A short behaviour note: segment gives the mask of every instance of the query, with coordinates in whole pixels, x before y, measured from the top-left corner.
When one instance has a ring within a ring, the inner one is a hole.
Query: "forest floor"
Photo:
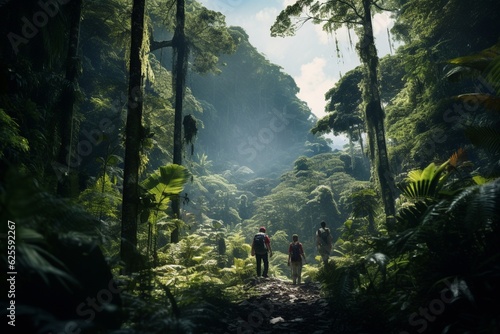
[[[247,334],[254,333],[264,334],[275,333],[305,333],[312,334],[335,333],[350,333],[333,314],[326,299],[322,297],[319,283],[303,283],[299,285],[293,285],[291,281],[286,281],[275,278],[256,278],[249,283],[248,287],[253,289],[258,293],[226,311],[223,319],[219,319],[225,325],[225,329],[219,329],[219,333],[243,333]]]

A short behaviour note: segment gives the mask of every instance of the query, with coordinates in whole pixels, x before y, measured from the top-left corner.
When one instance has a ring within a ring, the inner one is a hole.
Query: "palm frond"
[[[500,55],[491,61],[489,65],[484,72],[485,78],[485,79],[492,87],[492,93],[494,93],[498,96],[500,96]],[[496,47],[500,49],[499,43]]]
[[[464,222],[470,226],[471,224],[476,225],[478,222],[482,224],[488,224],[491,222],[498,222],[500,218],[500,179],[492,182],[481,185],[468,188],[460,193],[450,204],[447,213],[454,214],[455,216],[462,215]]]
[[[362,271],[362,266],[360,262],[352,264],[337,266],[336,268],[326,267],[321,270],[318,275],[319,280],[322,282],[324,289],[335,302],[338,309],[343,310],[349,309],[353,302],[355,295],[355,282],[359,277]]]
[[[492,61],[496,58],[500,56],[500,43],[489,48],[472,55],[455,58],[446,61],[450,64],[457,65],[469,68],[473,68],[478,70],[483,71],[489,67]]]
[[[483,148],[489,152],[495,155],[500,153],[500,131],[498,128],[491,126],[468,126],[465,131],[467,136],[473,145]]]
[[[377,265],[377,271],[375,274],[374,279],[377,277],[378,273],[382,273],[382,278],[385,282],[387,270],[387,266],[389,261],[389,257],[383,253],[377,252],[378,253],[373,253],[367,256],[365,260],[365,262],[375,264]]]
[[[462,102],[467,105],[479,105],[490,111],[500,112],[500,97],[494,95],[483,93],[469,93],[465,94],[461,94],[453,98],[456,100]]]
[[[398,186],[405,196],[412,199],[421,199],[436,198],[445,182],[448,175],[446,171],[450,161],[447,161],[438,167],[433,163],[429,164],[424,170],[413,170],[408,173],[407,182],[404,184]]]
[[[424,201],[418,201],[410,205],[400,209],[396,216],[396,220],[398,223],[398,225],[404,228],[411,228],[416,227],[419,225],[422,218],[430,205]]]
[[[19,270],[26,272],[35,272],[44,282],[48,286],[53,277],[69,290],[70,290],[69,285],[77,285],[79,284],[75,278],[68,273],[64,264],[47,250],[47,243],[41,234],[31,229],[20,227],[16,228],[17,250],[17,254],[16,259]]]

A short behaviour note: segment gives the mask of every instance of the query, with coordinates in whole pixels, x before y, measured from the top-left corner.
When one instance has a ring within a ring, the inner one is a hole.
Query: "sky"
[[[323,31],[321,25],[315,25],[309,22],[303,25],[294,36],[286,37],[270,37],[270,28],[281,11],[288,5],[295,3],[295,0],[197,0],[207,8],[220,12],[226,16],[226,22],[228,26],[239,26],[245,29],[250,38],[250,43],[272,63],[282,67],[284,72],[292,76],[300,90],[297,96],[307,103],[313,114],[321,119],[325,114],[324,110],[326,103],[324,96],[327,91],[335,85],[342,75],[360,64],[359,58],[354,49],[357,38],[352,31],[350,37],[347,29],[342,29],[336,32],[336,36],[339,43],[340,57],[337,55],[334,36]],[[373,19],[373,25],[379,57],[381,57],[390,52],[389,38],[386,31],[392,27],[392,23],[388,14],[377,14]]]

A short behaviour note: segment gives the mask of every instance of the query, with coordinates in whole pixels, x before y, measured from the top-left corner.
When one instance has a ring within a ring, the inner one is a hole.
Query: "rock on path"
[[[300,285],[293,285],[289,282],[273,278],[267,279],[255,279],[250,283],[260,294],[242,302],[231,310],[230,314],[226,314],[224,321],[227,325],[225,332],[222,329],[221,333],[259,333],[265,334],[272,333],[302,333],[313,334],[332,333],[333,320],[326,300],[321,297],[319,284],[313,283],[304,283]]]

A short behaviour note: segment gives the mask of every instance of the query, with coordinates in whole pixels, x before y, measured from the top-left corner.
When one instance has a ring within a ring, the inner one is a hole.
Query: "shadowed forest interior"
[[[194,0],[0,0],[0,191],[2,296],[0,302],[6,333],[500,333],[500,24],[498,0],[287,0],[266,31],[275,38],[293,40],[303,27],[315,25],[332,36],[332,61],[343,56],[336,33],[346,28],[361,65],[347,71],[324,93],[325,117],[317,117],[298,95],[300,89],[293,77],[250,43],[250,37],[242,27],[227,25],[225,15]],[[272,243],[268,280],[256,277],[256,259],[251,254],[253,237],[263,225]],[[302,286],[292,287],[288,253],[293,234],[299,235],[307,261],[302,267]],[[395,49],[382,57],[378,55],[372,19],[383,12],[394,22],[387,35]],[[334,241],[327,265],[319,255],[316,236],[322,220],[330,230]],[[283,295],[304,302],[304,319],[275,318],[276,312],[299,312],[283,300]],[[333,144],[337,135],[348,139],[341,149]],[[275,315],[264,313],[267,293]],[[219,0],[227,6],[238,6],[242,1]],[[251,320],[254,305],[262,318]],[[298,44],[295,53],[310,52]],[[322,321],[303,320],[316,314]]]

